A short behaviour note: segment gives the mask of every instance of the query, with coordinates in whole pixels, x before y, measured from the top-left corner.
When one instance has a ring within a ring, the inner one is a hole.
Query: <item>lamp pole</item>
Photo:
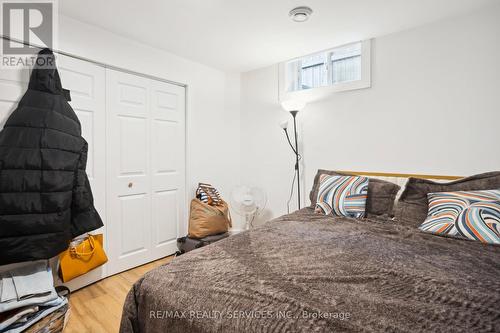
[[[295,149],[296,160],[295,167],[295,171],[297,175],[297,189],[298,205],[298,209],[301,209],[301,205],[300,180],[300,173],[299,160],[298,139],[296,124],[296,117],[298,112],[299,111],[295,110],[290,112],[293,118],[294,129]]]
[[[288,121],[281,123],[281,126],[284,131],[286,135],[287,140],[292,150],[295,154],[295,173],[294,177],[297,181],[297,189],[298,209],[301,209],[301,202],[300,179],[300,168],[299,163],[301,159],[301,155],[299,153],[298,142],[297,123],[296,119],[298,112],[302,110],[307,104],[303,101],[297,100],[286,100],[281,102],[282,108],[287,111],[291,114],[293,118],[294,136],[295,141],[293,146],[287,130]],[[286,203],[289,205],[290,200]],[[290,199],[291,199],[292,195],[291,194]]]

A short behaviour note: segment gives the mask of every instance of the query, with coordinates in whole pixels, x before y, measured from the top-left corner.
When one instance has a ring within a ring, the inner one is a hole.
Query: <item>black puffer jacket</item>
[[[87,156],[87,143],[81,136],[81,125],[75,113],[67,101],[68,93],[61,86],[59,75],[56,69],[35,68],[32,72],[28,89],[20,101],[18,107],[10,116],[0,134],[0,265],[17,262],[50,258],[65,250],[73,237],[103,226],[102,221],[94,207],[90,185],[85,171]],[[55,58],[52,52],[47,49],[41,51],[39,56]]]

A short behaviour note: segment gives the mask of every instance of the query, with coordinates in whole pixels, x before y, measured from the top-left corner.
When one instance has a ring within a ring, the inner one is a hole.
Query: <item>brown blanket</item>
[[[457,332],[500,331],[500,246],[485,245],[481,243],[429,235],[412,228],[390,222],[358,220],[320,216],[307,209],[281,217],[251,231],[241,233],[177,258],[170,263],[148,273],[134,285],[125,302],[120,332],[363,332],[416,332],[420,331]]]

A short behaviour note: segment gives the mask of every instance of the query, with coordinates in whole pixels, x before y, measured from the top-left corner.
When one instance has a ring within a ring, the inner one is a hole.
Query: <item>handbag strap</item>
[[[81,257],[82,256],[88,256],[92,255],[95,251],[95,241],[92,235],[89,234],[88,236],[88,240],[91,248],[91,251],[89,252],[78,252],[77,250],[78,246],[72,248],[71,251],[74,255]],[[82,243],[83,245],[83,242]]]

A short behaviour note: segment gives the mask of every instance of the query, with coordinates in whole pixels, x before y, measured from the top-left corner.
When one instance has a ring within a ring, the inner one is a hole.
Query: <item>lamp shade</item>
[[[302,101],[298,100],[286,100],[282,102],[281,105],[283,109],[289,112],[292,111],[301,111],[306,105],[306,103]]]

